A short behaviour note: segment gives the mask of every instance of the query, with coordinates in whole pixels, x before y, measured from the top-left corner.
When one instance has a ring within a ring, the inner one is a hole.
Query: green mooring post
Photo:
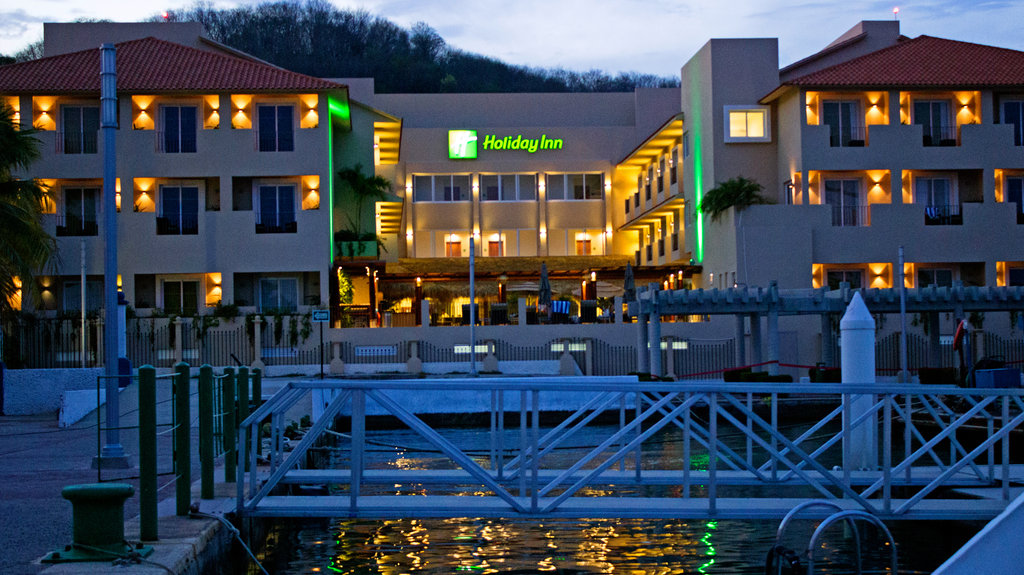
[[[157,413],[156,370],[153,366],[145,365],[138,369],[139,385],[138,391],[139,411],[139,463],[140,529],[140,540],[149,541],[158,540],[158,497],[157,444]]]
[[[174,439],[176,483],[176,516],[188,516],[191,499],[191,463],[190,374],[190,366],[186,363],[182,362],[175,365],[174,369],[176,373],[174,388],[175,392],[175,406]]]
[[[199,450],[201,477],[201,499],[214,499],[214,390],[213,367],[205,363],[199,370],[198,397],[199,421]]]
[[[254,410],[259,408],[262,404],[262,370],[259,368],[253,368],[251,377],[252,379],[252,406]],[[257,455],[262,455],[262,432],[258,431],[256,447],[257,451]]]
[[[46,563],[97,561],[108,562],[134,551],[144,557],[152,553],[152,548],[140,544],[133,546],[125,542],[124,533],[124,501],[133,495],[134,489],[131,485],[120,483],[106,483],[104,484],[87,484],[66,486],[62,491],[62,496],[71,502],[73,509],[73,543],[62,550],[49,553],[42,561]]]
[[[250,397],[249,392],[249,370],[247,366],[243,366],[238,369],[237,382],[237,391],[238,395],[237,408],[237,416],[238,426],[241,426],[243,421],[248,417]],[[244,472],[250,471],[250,460],[248,456],[248,446],[242,445],[240,448],[241,455],[244,459]]]
[[[222,422],[225,482],[232,483],[236,481],[237,458],[236,445],[236,434],[237,424],[235,416],[237,389],[235,368],[227,367],[224,371],[226,376],[221,381],[222,388],[221,393],[221,409],[223,416]]]

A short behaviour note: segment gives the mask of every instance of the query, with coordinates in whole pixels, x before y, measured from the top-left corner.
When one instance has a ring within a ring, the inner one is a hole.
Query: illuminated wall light
[[[406,233],[406,238],[408,241],[412,241],[413,239],[413,232],[410,230],[409,229]]]
[[[540,229],[539,234],[542,239],[546,237],[547,233],[546,229],[542,229],[544,228]]]

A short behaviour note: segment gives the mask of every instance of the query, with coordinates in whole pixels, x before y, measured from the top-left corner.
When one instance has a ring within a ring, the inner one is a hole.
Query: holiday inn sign
[[[448,151],[449,159],[477,159],[479,147],[486,151],[525,151],[532,154],[540,150],[561,150],[564,144],[562,139],[550,138],[544,133],[538,138],[528,138],[521,135],[500,137],[493,134],[486,135],[481,139],[475,130],[448,130]]]

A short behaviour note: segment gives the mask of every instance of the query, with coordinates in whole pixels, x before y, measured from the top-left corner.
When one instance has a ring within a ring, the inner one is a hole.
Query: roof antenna
[[[894,20],[898,20],[899,8],[898,6],[897,6],[893,8],[893,10]]]

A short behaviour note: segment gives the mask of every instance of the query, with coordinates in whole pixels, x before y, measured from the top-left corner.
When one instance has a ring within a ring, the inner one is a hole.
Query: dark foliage
[[[510,65],[493,58],[465,52],[448,46],[443,38],[426,23],[416,23],[410,31],[363,10],[344,10],[336,8],[325,0],[306,0],[264,3],[229,9],[217,9],[207,2],[200,2],[187,9],[168,11],[168,21],[196,21],[202,23],[212,39],[287,69],[317,77],[334,78],[374,77],[378,93],[497,92],[595,92],[628,91],[636,87],[666,87],[678,85],[677,79],[632,72],[611,76],[598,70],[580,73],[561,69],[551,70]],[[162,15],[151,20],[163,20]]]

